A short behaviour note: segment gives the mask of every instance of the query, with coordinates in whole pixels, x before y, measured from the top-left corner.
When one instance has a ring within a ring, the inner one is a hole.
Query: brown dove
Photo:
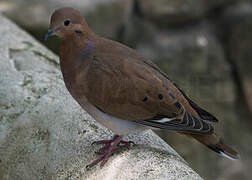
[[[77,10],[68,7],[56,10],[51,17],[50,29],[46,35],[44,40],[53,35],[60,37],[62,41],[59,54],[60,58],[60,65],[66,87],[72,96],[80,105],[85,110],[97,121],[109,129],[116,134],[113,139],[97,141],[95,144],[105,144],[97,153],[100,157],[86,167],[91,167],[101,162],[101,167],[105,164],[110,156],[114,153],[121,151],[123,147],[129,147],[131,142],[123,141],[123,136],[148,129],[160,129],[178,132],[194,138],[214,151],[227,158],[232,159],[238,159],[239,155],[235,150],[224,144],[222,140],[214,133],[214,127],[209,123],[218,121],[213,115],[201,108],[195,103],[158,67],[134,50],[118,42],[103,38],[92,32],[85,20]]]

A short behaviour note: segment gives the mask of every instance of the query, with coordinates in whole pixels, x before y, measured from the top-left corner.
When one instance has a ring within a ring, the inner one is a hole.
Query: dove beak
[[[60,26],[55,29],[49,29],[47,33],[45,34],[44,39],[44,44],[46,42],[48,38],[56,34],[54,33],[56,32],[62,28],[62,26]]]
[[[44,40],[44,44],[46,42],[48,38],[54,35],[55,31],[56,30],[51,29],[50,28],[46,34],[45,33]]]

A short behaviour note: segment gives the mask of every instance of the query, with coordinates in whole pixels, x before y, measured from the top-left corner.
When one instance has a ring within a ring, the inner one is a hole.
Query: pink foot
[[[100,155],[100,157],[88,165],[87,164],[86,168],[90,168],[94,166],[100,162],[101,162],[100,166],[102,167],[107,162],[109,158],[112,154],[121,151],[124,147],[128,148],[132,145],[130,144],[135,144],[131,141],[123,141],[121,136],[115,135],[113,139],[111,140],[106,140],[96,141],[91,144],[104,144],[104,148],[103,146],[99,151],[96,152],[97,155]]]

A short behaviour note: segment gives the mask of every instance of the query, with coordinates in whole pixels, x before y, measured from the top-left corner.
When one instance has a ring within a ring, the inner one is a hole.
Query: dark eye
[[[72,22],[68,19],[67,18],[64,22],[64,25],[67,26]]]

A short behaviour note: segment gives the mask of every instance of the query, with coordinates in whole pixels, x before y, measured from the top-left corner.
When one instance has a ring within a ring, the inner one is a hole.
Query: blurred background
[[[66,6],[71,6],[81,11],[93,31],[102,36],[119,41],[135,49],[149,59],[153,61],[175,81],[193,100],[216,116],[221,121],[215,125],[216,131],[224,139],[226,143],[231,145],[240,152],[241,161],[230,161],[217,155],[195,141],[174,133],[164,132],[156,132],[169,144],[189,163],[191,167],[205,179],[230,180],[247,180],[252,179],[252,81],[252,0],[123,0],[11,0],[0,0],[0,11],[39,40],[42,41],[44,35],[47,31],[51,14],[55,9]],[[57,54],[60,41],[56,38],[51,38],[46,45]]]

